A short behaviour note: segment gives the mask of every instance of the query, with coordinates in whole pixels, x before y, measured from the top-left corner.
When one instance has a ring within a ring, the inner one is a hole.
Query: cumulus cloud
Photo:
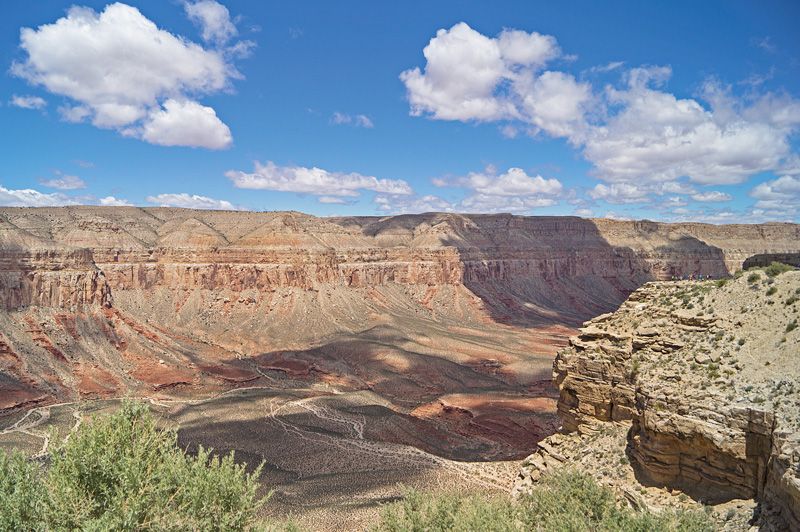
[[[253,173],[231,170],[225,173],[237,188],[270,190],[311,194],[321,196],[341,197],[346,196],[353,197],[358,196],[360,190],[365,190],[394,195],[412,195],[412,189],[405,180],[381,179],[356,173],[331,172],[317,167],[279,166],[269,160],[265,165],[256,161]]]
[[[691,196],[695,201],[704,202],[722,202],[729,201],[733,198],[731,195],[723,192],[717,191],[710,191],[708,192],[698,193]]]
[[[577,82],[573,76],[562,72],[548,71],[537,77],[530,73],[519,77],[514,86],[521,101],[520,105],[523,111],[523,115],[535,128],[555,137],[565,137],[580,138],[585,127],[585,115],[592,96],[589,84]]]
[[[562,55],[555,37],[516,30],[505,30],[494,38],[486,37],[462,22],[447,30],[441,28],[423,51],[426,62],[424,70],[417,68],[404,71],[400,76],[406,87],[412,115],[419,116],[425,115],[435,119],[468,121],[521,120],[554,136],[565,136],[574,128],[581,127],[591,93],[590,85],[577,81],[571,74],[555,71],[540,71],[548,62]]]
[[[201,0],[197,1],[184,3],[184,8],[189,19],[201,29],[201,34],[204,41],[224,44],[238,33],[237,29],[231,20],[229,11],[226,7],[213,0]]]
[[[440,29],[422,52],[427,61],[424,72],[417,68],[404,71],[400,77],[406,86],[412,114],[417,116],[428,114],[434,118],[448,120],[495,120],[515,116],[513,105],[494,94],[500,82],[509,73],[497,39],[488,38],[461,22],[448,30]]]
[[[374,127],[373,121],[367,116],[363,114],[351,115],[345,113],[335,112],[331,116],[330,123],[337,125],[351,125],[370,129]]]
[[[17,95],[13,95],[9,102],[10,105],[26,109],[41,109],[46,107],[47,103],[42,97],[26,95],[21,96]]]
[[[232,137],[229,127],[218,118],[214,109],[192,101],[179,101],[171,99],[165,102],[162,110],[152,112],[143,125],[142,132],[142,138],[150,143],[168,146],[183,146],[202,147],[210,149],[222,149],[232,144]]]
[[[40,183],[45,186],[50,188],[54,188],[62,190],[73,190],[86,188],[86,183],[81,178],[77,176],[64,174],[60,171],[56,171],[56,178],[45,180],[41,180]]]
[[[174,207],[196,209],[225,210],[246,210],[236,206],[230,202],[225,200],[220,200],[200,195],[184,193],[165,193],[154,196],[148,196],[146,199],[147,202],[158,205],[162,207]]]
[[[128,201],[124,199],[117,198],[113,196],[106,196],[98,200],[100,206],[133,206],[133,204]]]
[[[800,172],[800,161],[790,142],[800,127],[800,100],[784,93],[749,93],[737,97],[730,88],[713,79],[707,81],[695,97],[678,97],[665,89],[673,72],[669,66],[645,66],[624,70],[622,61],[589,69],[589,73],[621,71],[621,82],[598,89],[567,72],[553,68],[552,61],[566,59],[554,37],[510,29],[495,37],[483,35],[462,22],[448,29],[440,29],[423,50],[425,65],[402,72],[400,76],[406,87],[411,114],[439,120],[499,122],[500,133],[512,139],[521,132],[567,139],[594,167],[593,173],[604,183],[590,193],[592,197],[618,203],[645,203],[651,194],[698,194],[687,182],[708,185],[737,184],[758,173],[772,171],[790,175]],[[705,201],[724,201],[724,195],[705,193]]]
[[[698,184],[738,184],[753,174],[777,168],[790,153],[789,136],[800,123],[800,115],[795,109],[796,101],[784,101],[778,106],[773,95],[766,95],[749,106],[735,100],[713,83],[707,86],[705,93],[712,102],[708,109],[695,99],[680,99],[669,93],[653,88],[653,84],[663,82],[669,75],[669,69],[633,69],[628,75],[628,85],[625,89],[609,91],[609,102],[621,109],[606,122],[591,128],[583,140],[585,157],[595,165],[598,176],[612,182],[648,181],[653,182],[671,181],[685,176]]]
[[[229,132],[212,110],[194,101],[196,97],[228,89],[231,80],[241,77],[229,60],[224,50],[203,47],[159,28],[136,8],[120,3],[109,4],[100,14],[87,7],[71,7],[65,16],[53,23],[21,30],[20,46],[28,56],[23,61],[13,63],[11,73],[70,101],[58,110],[65,120],[73,122],[89,121],[97,127],[115,129],[126,135],[161,144],[223,148],[230,144],[220,132]],[[165,115],[171,114],[170,106],[175,110],[171,121],[186,119],[186,112],[194,112],[195,117],[206,117],[195,125],[195,130],[210,129],[181,138],[175,129],[170,129],[166,143],[158,133],[164,129],[156,127],[155,133],[145,126],[156,124],[164,127]]]
[[[0,185],[0,205],[16,207],[38,207],[55,206],[74,205],[80,202],[63,194],[59,193],[46,194],[33,189],[8,189]]]

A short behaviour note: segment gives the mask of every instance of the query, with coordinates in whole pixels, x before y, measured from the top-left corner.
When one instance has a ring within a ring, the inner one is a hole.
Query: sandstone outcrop
[[[564,433],[543,441],[539,452],[529,458],[516,487],[522,491],[544,471],[568,461],[563,448],[579,449],[587,435],[626,426],[625,453],[619,460],[631,462],[633,475],[641,484],[679,490],[710,505],[737,499],[753,499],[762,502],[765,526],[799,528],[800,522],[800,332],[796,329],[800,311],[800,272],[786,272],[770,278],[763,270],[726,281],[648,283],[632,294],[617,312],[590,320],[555,358],[553,377],[560,390],[558,409]],[[562,445],[574,437],[576,442]]]

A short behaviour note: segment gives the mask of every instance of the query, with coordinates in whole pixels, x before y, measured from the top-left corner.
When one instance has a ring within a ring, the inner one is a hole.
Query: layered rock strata
[[[554,380],[560,391],[558,409],[564,432],[597,433],[603,423],[628,425],[626,452],[639,483],[676,489],[713,505],[733,499],[755,499],[763,503],[769,523],[796,529],[800,526],[800,334],[797,325],[800,314],[800,272],[787,272],[771,278],[762,271],[749,273],[731,281],[649,283],[632,294],[618,311],[589,320],[554,361]],[[565,462],[554,449],[566,436],[556,436],[544,441],[540,451],[529,458],[517,485],[521,490],[545,470]]]
[[[4,329],[19,362],[2,370],[15,382],[2,387],[31,388],[31,394],[62,398],[66,390],[84,389],[92,393],[110,393],[142,387],[199,386],[211,377],[202,367],[217,367],[224,356],[246,361],[267,351],[310,348],[390,322],[404,331],[411,317],[442,331],[509,327],[556,336],[547,346],[563,341],[564,332],[590,317],[616,308],[630,292],[648,280],[687,275],[723,276],[756,253],[796,253],[800,247],[800,226],[792,224],[720,226],[501,215],[428,214],[386,217],[318,218],[294,212],[256,213],[125,207],[0,208],[0,314]]]

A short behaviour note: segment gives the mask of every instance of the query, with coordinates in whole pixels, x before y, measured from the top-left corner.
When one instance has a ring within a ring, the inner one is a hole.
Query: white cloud
[[[253,173],[231,170],[225,173],[237,188],[271,190],[302,193],[324,196],[358,196],[360,190],[367,190],[385,194],[402,195],[412,194],[412,189],[405,180],[381,179],[356,173],[331,172],[317,167],[279,166],[269,160],[265,165],[255,161],[255,168]]]
[[[536,208],[546,207],[556,205],[557,201],[553,198],[541,197],[498,196],[494,195],[478,194],[474,194],[462,200],[459,204],[459,211],[464,211],[476,213],[496,213],[500,212],[519,213],[526,212]]]
[[[750,196],[756,199],[757,201],[754,207],[764,211],[770,211],[778,213],[782,216],[793,216],[800,213],[800,177],[789,176],[787,175],[774,180],[764,182],[751,189]]]
[[[92,115],[92,110],[86,106],[80,105],[64,105],[58,107],[58,111],[64,121],[72,123],[80,123],[84,121]]]
[[[516,116],[513,104],[495,95],[496,90],[501,80],[510,74],[497,39],[485,37],[462,22],[447,30],[441,29],[422,51],[427,61],[424,72],[417,68],[404,71],[400,76],[406,86],[412,114],[416,116],[428,114],[437,119],[452,120],[494,120]],[[524,45],[515,42],[513,56],[520,56],[525,52],[515,49]]]
[[[367,116],[363,114],[351,115],[345,113],[335,112],[331,116],[330,123],[337,125],[352,125],[369,129],[374,127],[373,121]]]
[[[66,175],[59,171],[55,171],[57,177],[52,179],[40,181],[42,185],[50,188],[54,188],[62,190],[73,190],[86,188],[86,184],[80,177],[72,175]]]
[[[499,175],[494,167],[490,166],[483,172],[473,172],[464,177],[452,179],[436,178],[432,179],[433,185],[441,187],[454,186],[467,189],[472,193],[455,205],[456,209],[474,212],[525,212],[535,208],[555,205],[563,190],[563,185],[555,178],[546,179],[539,175],[530,176],[521,168],[511,168]]]
[[[679,196],[670,196],[660,201],[657,206],[663,210],[668,210],[680,207],[684,207],[689,204],[683,197]]]
[[[220,44],[224,44],[239,33],[231,20],[229,11],[226,7],[213,0],[199,0],[194,2],[185,2],[184,8],[189,19],[201,29],[201,33],[203,40]]]
[[[623,61],[613,61],[615,62],[610,62],[604,65],[600,65],[589,68],[588,71],[590,73],[605,73],[614,71],[624,66],[625,62]]]
[[[27,54],[26,60],[12,64],[11,73],[72,101],[58,109],[64,119],[75,122],[89,120],[97,127],[115,129],[128,136],[143,137],[142,125],[163,118],[165,101],[180,101],[196,110],[203,107],[191,100],[197,96],[221,91],[230,87],[230,80],[241,76],[229,62],[225,51],[208,49],[159,28],[135,8],[121,3],[109,4],[100,14],[86,7],[71,7],[65,16],[53,23],[21,30],[21,47]],[[218,138],[221,123],[217,118],[200,122],[195,128],[211,127],[207,134],[197,133],[185,139],[170,138],[170,145],[225,147],[227,143],[207,142],[208,137]],[[194,144],[199,137],[201,144]]]
[[[0,185],[0,205],[18,207],[36,207],[53,206],[74,205],[79,203],[75,199],[60,193],[46,194],[33,189],[8,189]]]
[[[416,196],[400,195],[377,195],[374,199],[377,209],[386,213],[397,214],[432,212],[452,212],[456,209],[453,204],[435,195]]]
[[[46,107],[47,103],[42,97],[26,95],[26,96],[13,95],[9,103],[10,105],[26,109],[41,109]]]
[[[113,196],[107,196],[98,200],[101,206],[133,206],[133,204],[128,201],[124,199],[117,198]]]
[[[520,132],[518,128],[511,124],[507,124],[500,127],[500,131],[503,136],[510,139],[514,139],[518,136]]]
[[[731,195],[723,192],[717,191],[710,191],[708,192],[698,193],[691,196],[695,201],[704,202],[722,202],[729,201],[733,198]]]
[[[330,196],[321,196],[317,198],[319,203],[326,204],[339,204],[346,205],[354,203],[352,200],[348,200],[342,197]]]
[[[578,208],[573,211],[573,214],[584,218],[589,218],[593,217],[593,212],[591,209],[585,208]]]
[[[547,195],[559,195],[562,191],[564,186],[555,178],[546,179],[538,175],[531,177],[523,169],[517,168],[509,168],[505,173],[498,175],[490,169],[486,172],[480,173],[471,173],[465,178],[458,180],[460,184],[469,188],[480,194],[492,196],[524,196]]]
[[[669,182],[656,183],[649,185],[653,192],[660,195],[669,193],[670,194],[678,194],[689,195],[697,193],[696,189],[691,185],[685,182],[677,181],[667,181]]]
[[[709,87],[706,92],[713,104],[709,110],[693,99],[678,99],[674,95],[651,88],[648,84],[656,80],[663,81],[669,72],[635,69],[630,73],[628,89],[609,91],[610,101],[622,109],[604,124],[591,128],[584,141],[584,156],[596,166],[598,175],[603,179],[614,182],[657,182],[672,181],[684,176],[695,182],[705,184],[733,184],[742,182],[751,175],[777,168],[790,153],[789,135],[800,122],[800,106],[797,111],[784,100],[782,106],[776,105],[775,98],[768,95],[747,107],[724,94],[716,87]]]
[[[228,201],[214,199],[209,197],[198,195],[191,195],[187,193],[171,194],[161,194],[154,196],[148,196],[145,201],[164,207],[174,207],[196,209],[227,210],[246,210],[236,206]]]
[[[604,216],[604,218],[613,220],[622,221],[628,221],[633,219],[627,216],[618,214],[612,211],[608,211]]]
[[[168,146],[183,146],[202,147],[210,149],[221,149],[230,146],[232,142],[231,130],[217,116],[213,108],[201,105],[193,101],[179,101],[171,99],[165,102],[162,110],[152,112],[142,128],[142,138],[150,143]]]
[[[542,130],[554,136],[568,136],[575,128],[582,128],[587,105],[591,98],[591,87],[586,83],[579,82],[570,74],[554,71],[539,72],[548,62],[562,56],[555,37],[516,30],[505,30],[495,38],[486,37],[462,22],[447,30],[440,29],[423,51],[426,61],[424,72],[417,68],[404,71],[400,76],[406,87],[412,115],[418,116],[425,115],[435,119],[469,121],[521,120],[533,126],[532,132]],[[503,132],[509,137],[517,131],[506,127]]]
[[[543,35],[536,32],[528,33],[524,31],[509,29],[505,29],[496,39],[501,55],[507,64],[537,67],[543,66],[549,61],[558,57],[561,53],[555,38],[548,35]]]
[[[614,183],[607,185],[600,183],[590,190],[588,194],[593,199],[598,200],[603,200],[609,203],[618,204],[645,203],[649,200],[648,191],[635,185],[626,183]]]
[[[572,75],[554,71],[547,71],[536,77],[530,73],[517,79],[514,86],[521,101],[520,106],[527,121],[538,129],[556,137],[570,137],[578,138],[585,127],[585,119],[586,108],[592,97],[590,84],[577,82]]]
[[[751,42],[753,44],[764,51],[768,53],[773,54],[777,52],[777,48],[774,44],[769,36],[764,36],[766,37],[752,39]]]
[[[672,74],[670,66],[651,66],[628,69],[622,76],[623,84],[595,91],[588,81],[578,81],[572,74],[551,68],[548,63],[555,59],[566,60],[553,37],[507,30],[495,38],[480,34],[462,22],[448,29],[440,29],[424,49],[425,65],[402,72],[412,115],[442,120],[501,122],[500,132],[511,139],[522,131],[567,139],[595,167],[594,172],[602,181],[629,185],[640,190],[639,195],[628,188],[594,190],[596,194],[621,202],[644,202],[646,194],[677,193],[667,189],[670,183],[680,183],[680,189],[692,188],[682,180],[703,184],[737,184],[758,173],[772,171],[790,174],[800,172],[797,155],[792,150],[791,140],[800,128],[800,101],[787,94],[756,94],[751,91],[744,96],[735,96],[731,89],[713,80],[707,81],[696,98],[680,98],[664,89]],[[608,72],[622,68],[622,61],[592,68],[589,72]]]

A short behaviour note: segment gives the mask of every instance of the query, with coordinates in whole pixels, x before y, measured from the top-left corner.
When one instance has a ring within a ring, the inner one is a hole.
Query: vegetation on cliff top
[[[175,431],[159,429],[147,406],[127,402],[119,412],[84,425],[53,453],[49,467],[45,469],[18,453],[10,455],[0,452],[0,530],[246,530],[257,526],[256,514],[263,501],[256,496],[260,467],[248,475],[244,465],[235,464],[232,453],[226,457],[213,456],[210,451],[201,448],[195,457],[187,455],[178,448]]]
[[[598,484],[588,475],[572,471],[561,471],[543,477],[530,494],[515,503],[507,498],[463,497],[448,495],[436,496],[413,491],[402,501],[387,507],[377,530],[383,532],[442,531],[465,531],[480,530],[490,532],[534,531],[584,531],[703,532],[714,530],[711,519],[702,512],[666,510],[660,512],[638,511],[618,505],[611,490]]]

